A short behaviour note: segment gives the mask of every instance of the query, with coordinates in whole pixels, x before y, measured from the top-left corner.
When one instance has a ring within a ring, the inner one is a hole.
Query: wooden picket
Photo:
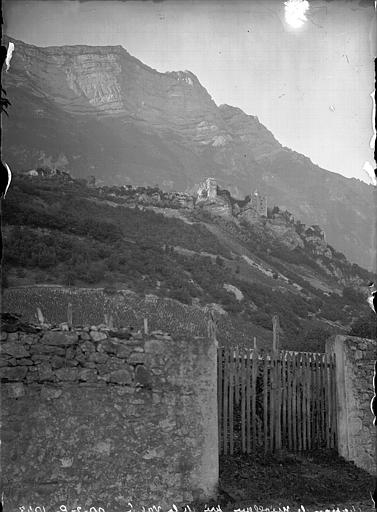
[[[218,348],[218,406],[219,450],[221,454],[251,453],[260,446],[267,452],[280,450],[301,451],[315,449],[336,447],[336,405],[335,356],[307,353],[295,353],[284,351],[276,351],[271,354],[262,354],[256,349],[237,348]]]
[[[268,440],[269,440],[267,427],[268,423],[268,369],[267,364],[263,364],[263,421],[264,439],[264,443],[265,451],[268,451],[269,447]]]
[[[293,438],[292,415],[292,394],[293,390],[292,381],[292,356],[288,353],[286,358],[287,362],[287,423],[288,429],[287,427],[288,433],[288,449],[291,450],[293,449]]]

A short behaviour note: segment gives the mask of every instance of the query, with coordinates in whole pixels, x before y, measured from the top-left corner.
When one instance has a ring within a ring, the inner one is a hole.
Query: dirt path
[[[374,486],[374,480],[372,476],[341,458],[335,452],[310,452],[306,454],[286,454],[279,457],[261,453],[250,455],[220,457],[221,509],[226,512],[251,507],[252,512],[257,512],[257,507],[263,507],[271,510],[289,506],[289,512],[298,510],[302,504],[307,512],[331,510],[338,507],[340,511],[347,509],[365,512],[374,510],[370,494]]]

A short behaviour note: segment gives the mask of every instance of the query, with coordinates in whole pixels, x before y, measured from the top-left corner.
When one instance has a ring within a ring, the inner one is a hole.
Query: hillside
[[[217,106],[195,75],[189,71],[161,73],[145,65],[120,46],[106,47],[72,46],[40,48],[13,40],[15,46],[10,69],[4,76],[4,87],[11,102],[9,117],[3,120],[3,156],[15,173],[45,165],[69,169],[76,178],[94,175],[105,184],[148,186],[157,182],[165,190],[193,191],[204,176],[213,176],[238,199],[244,191],[263,190],[270,202],[288,210],[305,224],[318,224],[323,228],[330,244],[363,267],[371,268],[374,261],[373,237],[370,228],[370,219],[374,217],[373,187],[354,179],[348,179],[320,168],[304,156],[282,146],[257,118],[229,105]]]
[[[298,350],[323,350],[324,341],[331,333],[347,331],[357,319],[364,318],[364,323],[372,326],[365,298],[365,288],[372,276],[356,264],[352,264],[325,242],[322,230],[317,226],[305,226],[289,213],[276,207],[268,210],[267,217],[242,218],[242,210],[225,190],[215,201],[200,203],[196,198],[162,191],[157,188],[91,187],[81,180],[54,175],[47,177],[16,176],[3,206],[4,266],[3,276],[5,287],[3,305],[4,311],[24,313],[29,320],[35,320],[36,308],[40,307],[50,322],[66,321],[67,303],[73,303],[77,323],[97,323],[103,321],[104,314],[113,314],[116,321],[141,326],[143,314],[151,318],[161,309],[162,328],[183,330],[205,325],[205,311],[209,304],[216,312],[220,343],[251,344],[255,335],[266,348],[271,343],[272,315],[280,316],[282,346]],[[219,204],[224,205],[228,201],[239,214],[219,213]]]

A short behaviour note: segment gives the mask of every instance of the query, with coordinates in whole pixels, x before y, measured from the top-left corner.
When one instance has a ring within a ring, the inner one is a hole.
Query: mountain
[[[315,351],[324,350],[324,341],[331,333],[345,333],[357,320],[368,336],[373,323],[369,318],[365,290],[372,276],[365,270],[351,263],[324,240],[324,232],[317,226],[307,226],[277,207],[267,210],[267,216],[257,214],[251,201],[237,201],[228,191],[218,188],[216,197],[204,199],[186,194],[163,191],[155,187],[93,187],[64,173],[45,170],[37,175],[17,175],[3,205],[4,267],[3,311],[20,314],[33,322],[38,306],[50,322],[66,321],[68,303],[72,302],[75,321],[81,324],[103,323],[104,314],[113,315],[117,324],[127,322],[139,328],[145,315],[155,328],[182,333],[203,328],[206,307],[211,307],[217,319],[219,341],[223,344],[250,345],[255,335],[263,348],[271,343],[272,315],[279,314],[282,346],[289,349]]]
[[[320,168],[304,156],[282,146],[259,120],[237,108],[226,105],[217,106],[195,75],[188,71],[160,73],[139,61],[120,46],[105,47],[71,46],[39,48],[7,37],[4,42],[13,41],[15,46],[10,68],[4,75],[4,86],[12,105],[3,123],[3,156],[14,171],[30,169],[45,165],[69,170],[75,178],[94,175],[105,184],[126,184],[145,185],[158,183],[163,189],[193,191],[205,176],[213,176],[237,198],[258,189],[267,196],[270,204],[279,204],[305,223],[321,225],[328,241],[350,259],[367,268],[372,268],[375,256],[372,222],[374,215],[373,187],[354,179],[348,179]]]

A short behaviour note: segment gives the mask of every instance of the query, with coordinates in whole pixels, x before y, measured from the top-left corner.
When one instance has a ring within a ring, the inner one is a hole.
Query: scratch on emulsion
[[[9,188],[12,178],[12,174],[9,165],[5,162],[1,162],[1,167],[0,190],[0,197],[4,199]],[[13,42],[9,42],[8,47],[6,51],[6,56],[5,53],[5,49],[3,46],[2,49],[3,50],[2,56],[1,69],[5,62],[6,68],[7,73],[9,69],[12,56],[15,46]],[[4,92],[6,94],[2,88],[2,93]],[[4,99],[4,104],[6,101]],[[10,103],[7,101],[8,105]],[[6,112],[5,107],[4,110]]]

